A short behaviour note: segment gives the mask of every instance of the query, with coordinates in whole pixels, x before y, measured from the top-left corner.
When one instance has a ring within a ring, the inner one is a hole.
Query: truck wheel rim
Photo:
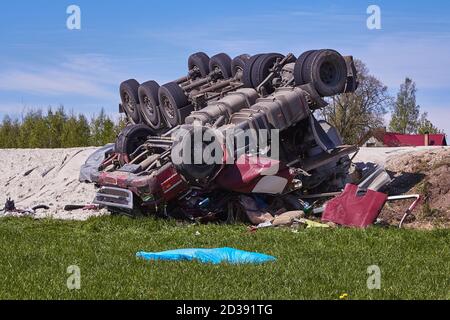
[[[124,93],[124,97],[125,103],[130,111],[131,112],[133,113],[135,108],[134,104],[131,100],[129,95],[127,94],[129,93]]]
[[[148,97],[146,95],[144,99],[144,104],[150,116],[153,116],[154,114],[154,107],[151,103]]]
[[[164,97],[163,101],[163,105],[165,112],[168,116],[169,118],[173,119],[175,116],[175,109],[172,105],[167,97]]]
[[[335,67],[332,63],[328,62],[325,62],[320,68],[320,77],[323,82],[329,85],[335,84],[337,71]]]

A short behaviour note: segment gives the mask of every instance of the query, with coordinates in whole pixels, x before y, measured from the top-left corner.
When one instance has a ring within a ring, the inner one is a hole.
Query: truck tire
[[[128,163],[132,160],[130,156],[136,149],[146,141],[148,136],[154,135],[156,133],[151,128],[146,125],[142,124],[132,124],[134,125],[129,125],[122,130],[118,136],[115,143],[115,152],[119,154],[119,161],[121,165]]]
[[[138,90],[139,86],[139,82],[134,79],[130,79],[121,83],[120,88],[120,95],[122,103],[122,106],[126,114],[130,120],[134,123],[139,123],[141,119],[140,118],[140,114],[138,108],[139,101]]]
[[[143,122],[152,128],[156,130],[160,129],[161,125],[161,117],[159,107],[159,99],[158,95],[160,86],[157,82],[153,81],[149,81],[140,85],[138,92],[139,99],[140,103],[139,107]]]
[[[159,97],[160,107],[161,111],[165,118],[172,127],[182,123],[182,116],[179,111],[189,105],[188,99],[183,90],[174,82],[171,82],[164,85],[159,88]]]
[[[347,79],[347,67],[344,58],[337,52],[334,50],[327,49],[323,50],[320,50],[310,55],[305,61],[302,72],[303,80],[307,83],[312,83],[318,93],[322,96],[331,96],[342,93],[344,92]]]
[[[220,70],[220,71],[222,75],[222,79],[228,79],[232,77],[231,59],[227,54],[223,53],[220,53],[210,58],[209,67],[210,72],[211,72],[216,69]]]
[[[200,77],[205,77],[210,73],[209,64],[210,59],[208,55],[203,52],[199,52],[192,54],[188,59],[188,70],[190,71],[196,68],[199,72]]]
[[[259,56],[256,60],[253,66],[252,71],[252,75],[251,77],[253,86],[255,89],[266,79],[270,72],[270,70],[273,66],[277,59],[283,59],[284,55],[277,53],[270,53]],[[267,93],[271,93],[275,90],[270,83],[265,85]]]
[[[243,70],[247,61],[251,58],[250,57],[248,54],[243,54],[236,57],[232,60],[231,67],[232,76],[235,77],[238,72],[243,72]]]
[[[316,50],[310,50],[301,54],[297,60],[295,64],[294,71],[294,75],[295,83],[297,86],[306,84],[306,83],[303,78],[302,74],[303,70],[303,66],[305,62],[306,59],[312,54],[318,51]]]
[[[253,56],[245,63],[245,66],[243,72],[243,78],[242,80],[244,84],[244,87],[249,88],[254,88],[252,81],[252,70],[256,60],[263,54],[257,54]]]

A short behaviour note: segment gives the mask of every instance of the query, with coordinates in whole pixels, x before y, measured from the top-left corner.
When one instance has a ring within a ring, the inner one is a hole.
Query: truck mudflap
[[[124,209],[133,210],[133,193],[129,190],[120,188],[110,187],[102,187],[96,194],[93,203],[110,207],[114,207]]]

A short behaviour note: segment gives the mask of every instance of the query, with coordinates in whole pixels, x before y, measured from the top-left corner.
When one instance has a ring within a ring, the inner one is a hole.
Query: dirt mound
[[[388,160],[386,166],[386,168],[394,180],[385,191],[391,195],[404,194],[420,194],[423,200],[415,210],[413,214],[406,221],[405,227],[422,228],[450,227],[450,148],[439,148],[437,147],[429,150],[416,151],[412,148],[410,152]],[[379,218],[392,224],[398,224],[405,211],[413,200],[400,201],[388,203],[384,208]]]

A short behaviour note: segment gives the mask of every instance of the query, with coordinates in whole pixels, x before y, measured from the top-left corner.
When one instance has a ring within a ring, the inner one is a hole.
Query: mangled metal
[[[324,97],[354,91],[358,86],[352,57],[343,57],[335,50],[313,50],[302,54],[297,60],[293,54],[262,54],[253,56],[241,55],[232,60],[225,54],[216,55],[210,59],[203,53],[194,54],[188,60],[188,75],[162,86],[153,81],[140,84],[131,79],[121,84],[120,93],[122,101],[120,110],[126,113],[130,123],[118,137],[114,152],[107,157],[92,178],[101,188],[94,203],[121,210],[196,218],[213,217],[225,221],[233,220],[246,210],[238,198],[243,195],[253,195],[270,207],[280,202],[285,211],[296,210],[289,201],[280,201],[280,196],[290,194],[296,197],[306,193],[339,191],[346,185],[351,161],[348,155],[357,151],[357,147],[344,145],[336,129],[326,122],[315,117],[314,110],[327,106]]]

